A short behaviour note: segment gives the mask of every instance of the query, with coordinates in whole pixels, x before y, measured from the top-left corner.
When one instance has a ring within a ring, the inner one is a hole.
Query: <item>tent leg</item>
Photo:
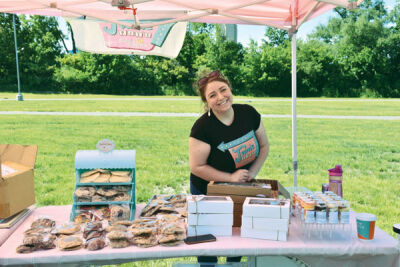
[[[23,96],[21,92],[20,84],[19,67],[18,56],[17,39],[16,35],[15,18],[15,14],[13,14],[13,25],[14,35],[15,49],[16,61],[17,75],[18,89],[18,93],[16,97],[17,101],[23,101]]]
[[[292,36],[291,44],[292,52],[292,155],[294,179],[294,186],[295,192],[297,189],[297,171],[298,167],[297,160],[297,133],[296,108],[297,86],[297,78],[296,74],[297,70],[296,65],[296,33],[293,33]]]

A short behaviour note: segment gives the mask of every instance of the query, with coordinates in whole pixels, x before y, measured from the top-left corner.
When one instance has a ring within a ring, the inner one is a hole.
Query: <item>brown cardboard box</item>
[[[216,196],[220,195],[229,196],[231,197],[234,203],[234,218],[233,227],[241,227],[242,206],[246,198],[251,196],[254,197],[262,195],[268,198],[279,198],[279,192],[281,192],[285,197],[290,199],[290,196],[286,189],[276,180],[258,179],[251,183],[220,183],[212,181],[208,184],[207,191],[207,195],[212,195]],[[271,186],[263,188],[250,185],[254,183],[259,184],[266,184]]]
[[[28,146],[13,144],[0,144],[0,219],[7,218],[19,212],[35,203],[34,184],[34,165],[36,160],[37,150],[37,146]],[[1,166],[5,171],[1,172]]]

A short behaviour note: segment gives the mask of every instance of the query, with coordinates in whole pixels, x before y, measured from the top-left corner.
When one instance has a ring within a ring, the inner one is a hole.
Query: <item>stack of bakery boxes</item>
[[[287,241],[289,225],[290,205],[290,200],[282,200],[270,198],[257,198],[247,197],[243,205],[242,223],[241,230],[241,236],[244,237],[272,240],[283,241]]]
[[[258,179],[248,183],[209,182],[207,189],[207,196],[229,196],[232,200],[234,205],[233,224],[234,227],[241,227],[241,237],[259,238],[273,240],[279,240],[286,241],[289,224],[289,200],[279,200],[279,193],[290,200],[290,195],[286,189],[276,180],[266,179]]]
[[[192,196],[188,196],[187,200],[188,206],[188,216],[187,220],[188,230],[188,236],[194,236],[208,234],[212,234],[215,236],[232,236],[233,214],[233,202],[231,198],[227,196],[214,196],[194,195]]]
[[[119,220],[132,220],[135,218],[136,204],[136,189],[135,178],[136,170],[135,166],[136,150],[118,150],[104,151],[98,145],[98,150],[78,150],[75,157],[75,189],[73,197],[73,204],[70,219],[73,221],[79,221],[81,216],[103,216],[111,222]]]

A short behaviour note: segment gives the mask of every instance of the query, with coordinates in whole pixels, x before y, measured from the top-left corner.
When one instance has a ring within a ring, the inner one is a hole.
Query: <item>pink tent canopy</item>
[[[216,1],[206,0],[92,0],[0,0],[0,12],[22,14],[31,14],[52,16],[75,17],[85,16],[89,19],[93,18],[129,26],[131,25],[122,20],[132,20],[133,16],[132,11],[119,9],[117,5],[121,5],[133,3],[137,13],[137,17],[139,21],[153,20],[168,20],[159,23],[166,23],[178,21],[185,21],[226,24],[241,24],[266,25],[294,32],[302,23],[319,15],[337,6],[349,8],[355,7],[357,3],[344,0],[253,0],[220,0]],[[150,26],[155,24],[144,24],[140,26]]]
[[[225,24],[239,24],[262,25],[270,26],[288,31],[292,38],[292,156],[294,176],[294,187],[297,188],[297,139],[296,108],[296,32],[303,23],[338,6],[350,9],[356,8],[363,0],[309,0],[190,0],[0,0],[0,12],[8,13],[71,17],[77,18],[84,16],[86,20],[101,20],[137,29],[150,27],[174,22],[183,21]],[[123,7],[131,8],[124,11]],[[133,25],[130,21],[136,21]],[[136,17],[132,14],[136,12]]]

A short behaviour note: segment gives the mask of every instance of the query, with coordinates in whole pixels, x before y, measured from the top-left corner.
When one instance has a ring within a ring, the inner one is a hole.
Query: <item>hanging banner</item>
[[[93,53],[104,54],[124,54],[147,55],[155,55],[169,58],[173,58],[177,57],[183,44],[186,32],[187,22],[180,22],[167,24],[139,30],[130,28],[114,23],[110,23],[103,21],[90,20],[70,18],[66,18],[73,30],[76,47],[80,50]]]

